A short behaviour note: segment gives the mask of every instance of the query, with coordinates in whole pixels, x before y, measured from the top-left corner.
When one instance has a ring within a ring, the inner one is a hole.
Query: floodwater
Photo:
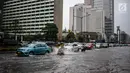
[[[36,55],[28,57],[17,57],[16,58],[15,53],[1,53],[0,56],[0,73],[130,73],[130,47],[118,47],[114,48],[105,48],[99,49],[89,50],[85,52],[73,52],[65,51],[65,55],[62,56],[56,55],[57,51],[55,51],[52,53],[48,55]]]

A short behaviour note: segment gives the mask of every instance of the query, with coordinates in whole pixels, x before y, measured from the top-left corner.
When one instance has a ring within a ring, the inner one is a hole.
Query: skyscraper
[[[0,5],[0,30],[1,32],[1,28],[2,18],[2,12],[3,4],[3,0],[1,0]]]
[[[88,11],[90,8],[84,4],[76,4],[75,6],[71,7],[70,8],[70,22],[69,29],[73,31],[74,32],[78,32],[76,33],[80,32],[85,31],[83,32],[88,31],[88,19],[87,21],[88,17],[87,14],[88,16]]]
[[[84,2],[88,7],[89,5],[93,6],[93,0],[84,0]]]
[[[103,10],[105,15],[104,17],[105,21],[105,33],[107,37],[109,37],[114,34],[114,0],[93,0],[93,7],[99,10]]]
[[[91,6],[87,6],[86,4],[76,4],[76,5],[70,8],[70,22],[69,29],[75,33],[84,32],[92,32],[99,33],[103,36],[101,37],[104,37],[104,28],[103,30],[104,26],[104,21],[103,17],[104,19],[104,14],[103,10],[98,10],[94,8],[91,8]]]
[[[1,23],[2,19],[2,14],[0,9],[0,32],[1,30],[1,25],[2,21]]]
[[[44,27],[44,24],[49,23],[55,23],[57,26],[59,30],[58,37],[60,40],[62,37],[61,38],[62,34],[62,18],[63,14],[62,16],[63,10],[63,0],[7,0],[4,2],[3,9],[3,18],[2,25],[7,32],[10,33],[11,33],[10,30],[11,26],[9,25],[12,23],[16,20],[18,21],[20,26],[21,26],[24,31],[21,33],[17,35],[36,35],[37,33],[41,33],[42,27]]]

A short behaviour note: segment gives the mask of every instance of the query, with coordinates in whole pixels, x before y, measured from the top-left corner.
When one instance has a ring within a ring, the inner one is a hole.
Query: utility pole
[[[81,17],[81,36],[82,34],[82,25],[83,17]]]
[[[82,16],[77,18],[81,18],[81,36],[82,34],[82,23],[83,19],[82,21],[83,17],[83,12],[82,14],[83,10],[83,7],[79,8],[79,10],[80,11]]]
[[[73,21],[72,30],[74,33],[74,19],[75,21],[74,17],[75,13],[74,15],[75,11],[73,7]]]
[[[120,26],[117,26],[117,30],[118,40],[119,45],[120,43]]]
[[[88,12],[84,12],[83,9],[82,5],[80,8],[77,9],[79,9],[77,13],[81,15],[75,16],[76,11],[75,13],[73,8],[73,25],[72,29],[74,29],[74,21],[75,23],[74,17],[79,18],[81,22],[79,22],[80,26],[81,27],[79,31],[80,31],[82,37],[83,36],[84,39],[85,37],[83,35],[83,26],[84,22],[83,24],[83,18],[87,17],[91,14],[88,14]],[[86,13],[86,14],[85,15],[85,13]],[[86,20],[87,20],[87,19],[86,18]],[[76,20],[76,22],[77,22],[77,21]]]
[[[82,25],[83,23],[82,22],[84,17],[87,17],[91,14],[86,13],[88,14],[85,16],[80,17],[78,16],[73,16],[79,18],[81,19],[81,35],[82,33]]]

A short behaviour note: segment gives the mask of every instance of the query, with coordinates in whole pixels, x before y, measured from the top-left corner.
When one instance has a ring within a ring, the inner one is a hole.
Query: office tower
[[[101,36],[104,37],[104,21],[103,17],[104,19],[104,14],[103,10],[98,10],[94,8],[89,7],[91,6],[87,6],[84,4],[78,4],[74,5],[76,6],[70,7],[70,22],[69,29],[75,33],[84,32],[91,32],[100,33]]]
[[[3,18],[2,25],[6,31],[6,32],[11,33],[10,30],[11,26],[9,25],[11,24],[15,21],[17,20],[19,24],[22,28],[23,32],[17,35],[35,35],[39,33],[43,33],[41,31],[44,26],[44,24],[49,23],[55,23],[57,26],[59,30],[58,37],[61,41],[62,31],[62,18],[63,14],[62,16],[63,10],[63,0],[7,0],[4,2],[3,9]]]
[[[87,6],[84,4],[76,4],[75,6],[71,7],[70,8],[70,24],[69,22],[70,26],[69,24],[69,29],[76,33],[84,31],[88,31],[88,22],[87,24],[88,20],[87,22],[88,17],[86,16],[87,14]],[[85,16],[87,17],[84,17]]]
[[[2,11],[4,0],[1,0],[0,5],[0,31],[2,31],[2,26],[1,28],[2,20]]]
[[[88,6],[93,6],[93,0],[84,0],[84,3]]]
[[[109,37],[114,34],[114,0],[93,0],[93,7],[97,9],[98,10],[103,10],[104,12],[105,25],[105,29],[104,27],[105,30],[105,33],[107,37]]]

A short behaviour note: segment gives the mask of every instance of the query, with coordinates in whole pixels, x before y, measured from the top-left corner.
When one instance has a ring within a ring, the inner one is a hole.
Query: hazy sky
[[[73,6],[78,3],[83,3],[85,1],[83,0],[64,0],[64,4],[63,7],[64,5],[63,14],[63,29],[67,28],[68,30],[69,26],[69,8]]]
[[[115,0],[115,32],[116,30],[116,26],[120,26],[121,30],[121,31],[125,31],[126,32],[130,35],[130,0]],[[126,9],[125,11],[119,11],[119,5],[122,4],[126,4],[125,10]]]

